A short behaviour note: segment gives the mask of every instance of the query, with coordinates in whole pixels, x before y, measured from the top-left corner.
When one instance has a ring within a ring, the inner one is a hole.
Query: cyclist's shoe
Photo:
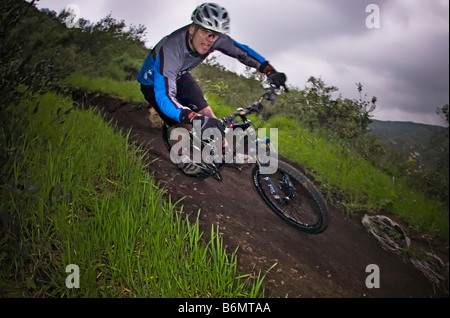
[[[202,171],[200,167],[191,161],[191,160],[188,155],[182,155],[178,164],[178,168],[182,170],[185,174],[193,176],[195,176],[199,175]]]

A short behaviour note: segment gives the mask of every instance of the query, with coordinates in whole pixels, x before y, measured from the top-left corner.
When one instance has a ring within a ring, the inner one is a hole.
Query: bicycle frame
[[[257,101],[245,109],[240,107],[233,113],[222,118],[221,121],[225,128],[226,145],[226,153],[221,153],[222,139],[213,129],[213,134],[209,134],[208,129],[202,134],[198,126],[197,128],[194,121],[193,127],[189,132],[190,143],[184,142],[185,145],[189,144],[189,152],[194,164],[198,165],[207,175],[217,176],[215,178],[221,180],[220,169],[224,164],[228,164],[240,170],[242,170],[235,164],[249,163],[258,165],[262,174],[270,174],[276,171],[278,154],[269,137],[260,138],[259,139],[251,121],[247,116],[253,113],[260,113],[264,107],[261,103],[264,100],[268,100],[273,101],[276,94],[275,88],[271,87],[266,89]],[[176,156],[176,151],[181,147],[171,148],[171,159],[173,160],[172,156]]]

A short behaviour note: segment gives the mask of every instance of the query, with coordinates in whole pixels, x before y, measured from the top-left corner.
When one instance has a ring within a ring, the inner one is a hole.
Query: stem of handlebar
[[[273,101],[275,96],[277,95],[277,91],[280,90],[273,86],[268,87],[270,88],[266,88],[264,92],[259,99],[260,104],[264,99],[267,100]],[[283,86],[284,91],[288,93],[289,91],[287,87],[285,86]]]
[[[266,88],[264,92],[260,97],[257,102],[246,108],[247,109],[240,108],[235,112],[229,115],[222,118],[222,122],[225,124],[229,124],[232,121],[238,116],[242,118],[240,119],[246,120],[245,116],[251,113],[256,112],[258,113],[261,112],[263,107],[261,103],[265,100],[268,100],[273,101],[278,89],[273,86],[268,87],[270,88]],[[288,91],[287,87],[284,86],[284,89],[287,93]],[[256,104],[259,107],[255,107]]]

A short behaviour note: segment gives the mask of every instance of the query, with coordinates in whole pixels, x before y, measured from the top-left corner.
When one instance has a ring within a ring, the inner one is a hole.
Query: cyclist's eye
[[[219,35],[219,33],[208,30],[201,28],[203,29],[201,29],[205,37],[214,39],[218,37]]]

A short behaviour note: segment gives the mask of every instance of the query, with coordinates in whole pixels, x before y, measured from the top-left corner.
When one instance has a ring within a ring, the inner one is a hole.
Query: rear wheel
[[[325,230],[328,225],[329,218],[326,203],[317,187],[302,173],[285,162],[278,161],[278,168],[276,172],[272,174],[261,174],[258,166],[255,166],[252,171],[253,182],[257,191],[271,209],[273,211],[284,220],[304,232],[309,233],[319,233]]]

